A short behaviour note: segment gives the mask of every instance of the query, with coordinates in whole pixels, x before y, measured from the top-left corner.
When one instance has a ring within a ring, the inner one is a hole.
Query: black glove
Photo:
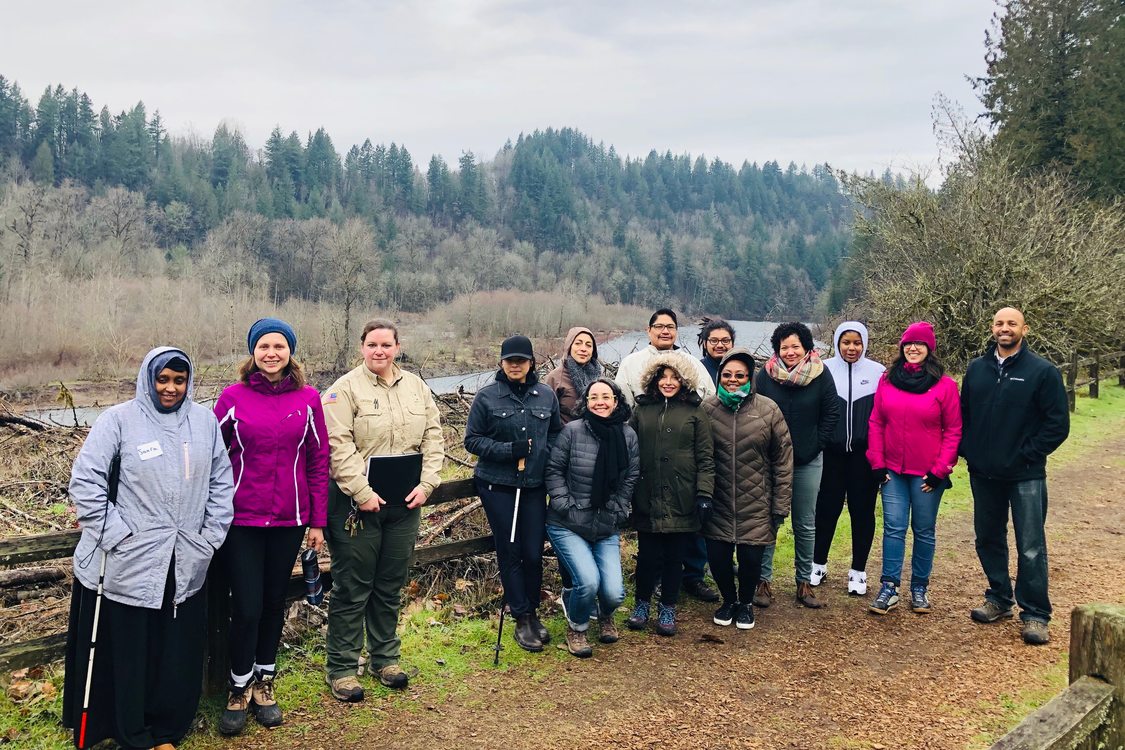
[[[696,514],[701,526],[706,526],[713,514],[712,498],[700,495],[696,497]]]
[[[923,479],[923,483],[933,489],[946,488],[953,485],[948,479],[943,479],[939,478],[931,472],[928,472]]]
[[[774,533],[776,534],[778,530],[783,524],[785,520],[786,516],[783,514],[771,514],[771,525]]]
[[[524,440],[522,441],[516,441],[512,443],[512,455],[514,459],[526,458],[530,455],[531,449],[530,440]]]
[[[884,468],[872,469],[872,476],[878,487],[886,483],[889,477],[888,470]]]

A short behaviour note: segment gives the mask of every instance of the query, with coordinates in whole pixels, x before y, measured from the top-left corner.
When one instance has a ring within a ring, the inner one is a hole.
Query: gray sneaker
[[[1005,608],[992,601],[986,599],[982,605],[972,610],[970,614],[972,620],[981,623],[991,623],[1001,619],[1007,619],[1013,617],[1013,611],[1011,607]]]
[[[1050,637],[1047,623],[1036,620],[1023,620],[1022,637],[1024,642],[1030,645],[1044,645],[1049,643]]]

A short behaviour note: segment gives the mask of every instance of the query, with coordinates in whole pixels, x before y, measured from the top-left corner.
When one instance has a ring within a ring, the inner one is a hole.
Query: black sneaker
[[[683,590],[690,596],[700,601],[711,603],[718,602],[720,598],[718,592],[709,586],[702,580],[683,581]]]
[[[755,622],[752,604],[739,604],[736,612],[735,623],[737,628],[745,630],[753,629]]]
[[[931,612],[931,604],[928,598],[927,588],[924,586],[911,586],[911,607],[912,611],[919,614],[923,614]]]
[[[869,611],[875,614],[884,615],[897,606],[899,602],[899,598],[896,585],[890,582],[883,582],[879,591],[875,599],[869,607]]]
[[[737,602],[724,602],[715,612],[713,618],[714,624],[721,626],[727,626],[731,625],[734,619],[734,615],[735,611],[739,606]]]

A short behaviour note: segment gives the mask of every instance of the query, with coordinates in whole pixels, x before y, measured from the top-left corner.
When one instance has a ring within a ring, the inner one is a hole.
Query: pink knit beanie
[[[931,353],[936,349],[936,341],[933,327],[929,322],[923,321],[919,321],[914,323],[907,327],[900,341],[900,347],[910,342],[920,342],[926,345]]]

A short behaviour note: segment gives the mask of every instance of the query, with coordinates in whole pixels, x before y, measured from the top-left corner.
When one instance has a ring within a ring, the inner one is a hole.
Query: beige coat
[[[331,449],[330,475],[344,492],[361,505],[374,495],[366,480],[366,461],[369,456],[419,452],[424,454],[420,485],[428,497],[441,481],[439,474],[444,460],[444,442],[439,412],[429,388],[421,378],[394,365],[390,381],[374,375],[362,364],[341,377],[323,393],[322,398]]]

